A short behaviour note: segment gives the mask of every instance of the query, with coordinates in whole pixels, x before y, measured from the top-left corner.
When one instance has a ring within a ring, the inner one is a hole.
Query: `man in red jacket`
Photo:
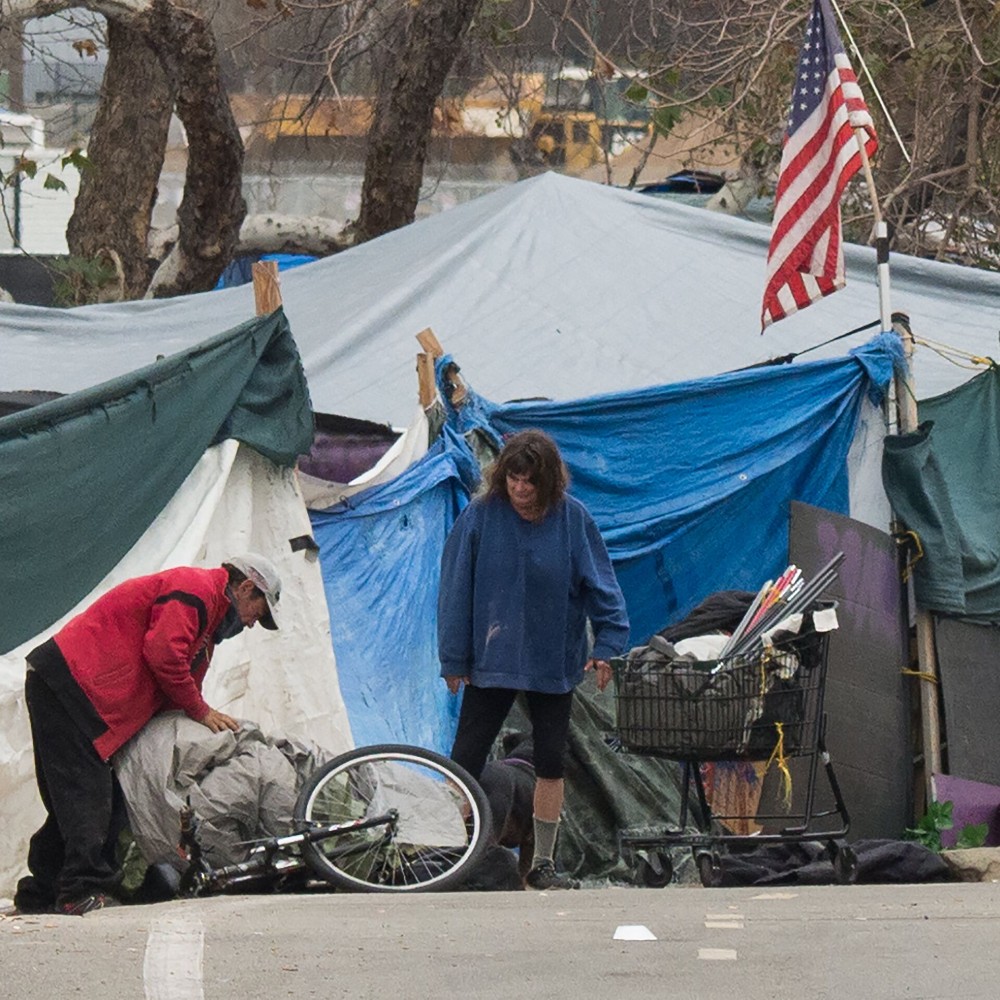
[[[179,709],[214,732],[239,729],[235,719],[207,705],[200,691],[215,645],[259,621],[265,629],[277,629],[275,614],[280,595],[280,580],[274,565],[263,556],[249,552],[213,569],[181,567],[129,580],[112,589],[29,654],[25,690],[33,740],[36,780],[48,817],[29,842],[28,875],[19,881],[14,902],[19,912],[82,914],[104,906],[120,881],[115,845],[124,823],[124,802],[109,759],[160,710]]]

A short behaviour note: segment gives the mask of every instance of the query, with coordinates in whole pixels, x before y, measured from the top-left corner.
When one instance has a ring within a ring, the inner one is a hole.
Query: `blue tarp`
[[[257,261],[275,261],[278,265],[279,273],[316,261],[316,256],[300,254],[286,254],[276,253],[257,256],[237,256],[226,267],[220,276],[215,287],[215,290],[243,285],[252,282],[252,264]]]
[[[591,511],[608,545],[628,606],[634,644],[683,616],[706,596],[721,589],[755,589],[787,565],[789,502],[797,500],[845,515],[849,512],[847,459],[864,393],[881,394],[902,354],[895,334],[882,334],[846,357],[791,366],[758,368],[670,385],[567,402],[525,402],[486,407],[493,432],[504,435],[530,427],[542,428],[556,440],[571,472],[571,490]]]
[[[367,490],[326,511],[310,513],[315,538],[318,543],[340,685],[357,745],[401,741],[449,753],[457,716],[457,699],[450,695],[440,677],[436,639],[436,607],[441,554],[446,536],[478,480],[478,469],[465,443],[447,430],[425,456],[392,482]]]
[[[555,437],[571,470],[572,492],[588,506],[606,539],[627,599],[635,643],[685,614],[706,595],[720,589],[757,588],[787,563],[789,502],[795,499],[841,513],[848,513],[847,457],[864,393],[880,393],[901,355],[898,337],[886,333],[844,358],[789,366],[759,368],[683,383],[568,402],[493,403],[471,392],[460,410],[448,409],[450,429],[426,457],[393,482],[355,496],[347,505],[311,516],[322,562],[342,691],[358,743],[398,740],[449,750],[458,706],[441,681],[436,655],[436,601],[442,545],[475,480],[471,455],[460,435],[477,428],[495,439],[527,427],[539,427]],[[438,364],[439,376],[452,360],[444,357]]]

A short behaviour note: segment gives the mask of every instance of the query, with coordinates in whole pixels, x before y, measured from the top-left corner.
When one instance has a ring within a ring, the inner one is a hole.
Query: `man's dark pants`
[[[32,734],[37,785],[48,816],[42,826],[31,838],[28,857],[30,875],[19,880],[14,903],[23,912],[48,912],[96,893],[113,892],[121,880],[115,857],[117,839],[125,823],[124,799],[110,764],[101,760],[92,743],[60,699],[34,669],[29,669],[24,687]]]

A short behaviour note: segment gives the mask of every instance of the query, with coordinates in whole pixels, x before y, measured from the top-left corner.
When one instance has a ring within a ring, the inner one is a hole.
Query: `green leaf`
[[[81,172],[93,169],[93,164],[82,150],[78,148],[72,150],[68,155],[62,158],[62,167],[73,166]]]
[[[673,105],[665,105],[656,109],[653,113],[652,118],[655,129],[663,136],[667,136],[678,123],[681,119],[683,115],[683,111],[680,107]]]
[[[957,848],[964,849],[981,847],[985,842],[988,831],[988,824],[984,823],[982,824],[969,824],[964,826],[959,833],[956,843]]]
[[[38,167],[36,162],[22,156],[18,158],[14,165],[15,172],[22,174],[32,180],[36,175]]]
[[[942,850],[940,831],[953,828],[953,802],[945,802],[931,802],[926,813],[918,822],[915,828],[909,828],[904,831],[904,838],[910,840],[916,840],[929,849],[938,852]]]
[[[61,180],[50,173],[46,175],[43,187],[45,190],[68,190],[66,184]]]

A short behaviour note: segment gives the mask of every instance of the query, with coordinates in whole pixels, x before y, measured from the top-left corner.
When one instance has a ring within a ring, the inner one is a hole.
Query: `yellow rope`
[[[912,547],[916,550],[912,558],[908,558],[906,565],[902,568],[902,582],[908,582],[914,567],[925,555],[919,535],[914,530],[896,531],[893,536],[898,546],[902,546],[912,541]]]
[[[777,741],[770,757],[765,766],[765,773],[775,761],[781,773],[782,801],[787,811],[791,808],[792,798],[792,780],[786,756],[784,750],[784,741],[783,722],[774,722],[777,733]]]
[[[973,369],[978,366],[992,367],[996,365],[995,360],[989,357],[979,356],[958,348],[928,339],[924,337],[914,337],[913,342],[929,349],[959,367]],[[968,364],[962,364],[955,358],[960,358]]]
[[[931,683],[938,684],[939,680],[935,674],[906,668],[902,668],[901,673],[906,676],[915,677]]]

